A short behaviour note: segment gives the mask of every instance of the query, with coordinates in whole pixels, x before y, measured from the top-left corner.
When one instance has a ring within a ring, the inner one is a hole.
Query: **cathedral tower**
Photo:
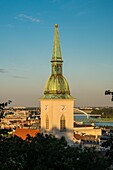
[[[41,126],[42,132],[47,133],[51,133],[55,135],[55,136],[59,138],[62,136],[64,136],[65,137],[67,141],[69,141],[73,139],[73,115],[74,99],[70,94],[69,86],[67,81],[62,74],[62,63],[63,63],[60,46],[60,42],[58,30],[58,26],[56,23],[55,25],[54,40],[52,57],[51,64],[51,75],[48,79],[46,83],[43,97],[40,99],[41,109]]]

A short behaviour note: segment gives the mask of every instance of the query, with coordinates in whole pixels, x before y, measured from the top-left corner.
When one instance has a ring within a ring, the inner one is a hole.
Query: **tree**
[[[9,102],[1,103],[0,104],[0,122],[2,117],[3,119],[4,113],[4,108],[13,101],[9,100],[7,101]]]
[[[105,142],[102,143],[102,146],[106,148],[110,147],[108,148],[111,148],[105,152],[107,153],[105,155],[107,160],[109,164],[109,165],[113,165],[113,136],[111,135],[109,139]]]
[[[113,101],[113,92],[109,91],[111,90],[106,90],[105,93],[105,95],[112,95],[111,101]]]
[[[4,139],[0,141],[0,170],[10,170],[8,169],[15,170],[45,170],[59,170],[57,169],[64,170],[99,170],[103,170],[107,169],[108,165],[107,160],[102,157],[95,151],[95,148],[86,148],[83,150],[79,147],[70,147],[67,143],[64,137],[60,139],[55,138],[53,135],[49,135],[37,134],[34,138],[29,136],[25,139],[27,140],[23,140],[20,138],[15,136],[10,138],[4,138]]]

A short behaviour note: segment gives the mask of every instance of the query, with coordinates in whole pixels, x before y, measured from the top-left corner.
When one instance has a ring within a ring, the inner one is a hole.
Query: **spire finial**
[[[55,27],[58,28],[58,24],[55,24]]]

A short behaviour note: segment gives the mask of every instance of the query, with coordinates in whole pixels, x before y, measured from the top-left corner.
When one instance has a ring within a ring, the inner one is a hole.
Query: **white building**
[[[53,51],[51,63],[51,69],[52,67],[51,75],[47,81],[45,87],[44,94],[40,100],[41,110],[41,129],[43,133],[49,133],[53,134],[57,137],[59,138],[62,136],[64,136],[68,142],[73,140],[73,113],[74,103],[74,99],[70,94],[70,92],[67,80],[63,77],[62,72],[62,64],[63,62],[60,47],[60,42],[58,30],[58,26],[56,23],[55,25],[54,42],[53,47]]]

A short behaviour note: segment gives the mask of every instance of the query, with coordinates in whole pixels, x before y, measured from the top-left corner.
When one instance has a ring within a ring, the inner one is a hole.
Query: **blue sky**
[[[58,23],[60,37],[62,56],[64,61],[63,66],[63,74],[68,81],[71,93],[72,96],[76,98],[75,103],[76,106],[113,106],[111,100],[111,96],[105,96],[104,93],[106,89],[113,90],[113,0],[0,0],[0,102],[6,101],[9,99],[13,101],[11,106],[35,106],[39,105],[39,99],[43,94],[45,83],[51,72],[51,66],[50,61],[52,56],[52,52],[54,31],[54,24]]]

